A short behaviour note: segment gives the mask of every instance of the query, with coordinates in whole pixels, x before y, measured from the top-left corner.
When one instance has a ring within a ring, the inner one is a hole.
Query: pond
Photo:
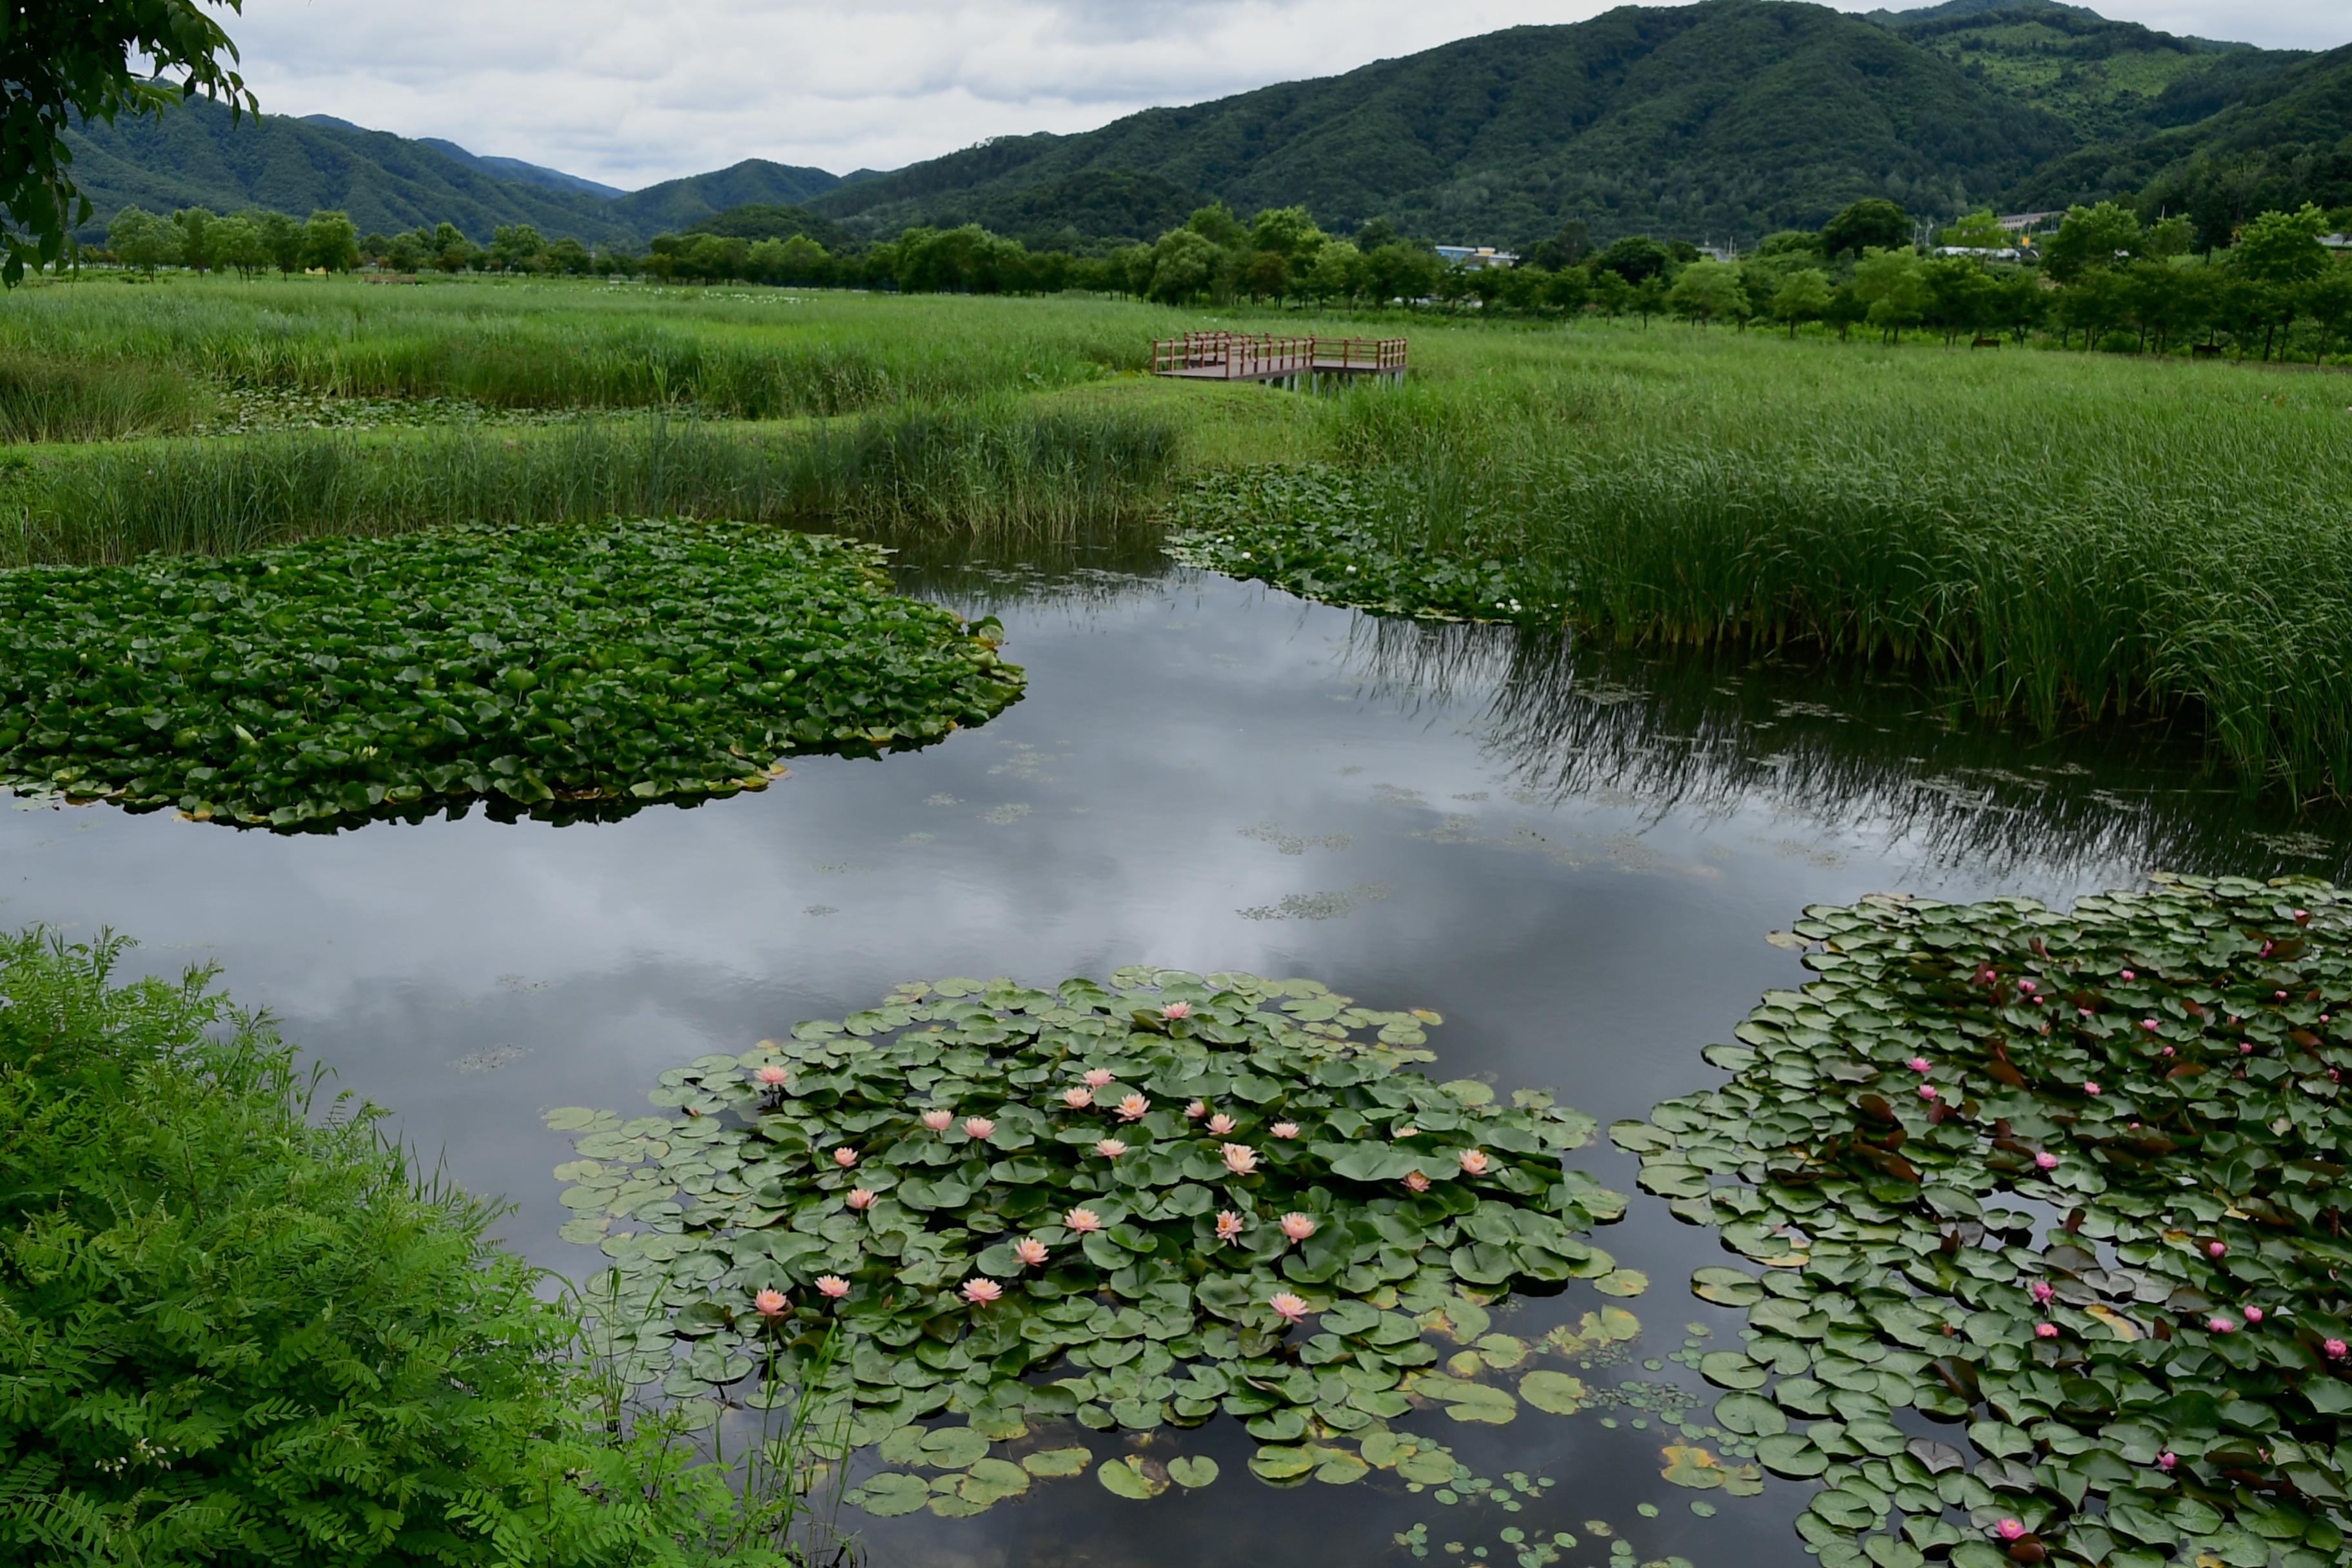
[[[2344,876],[2352,826],[2245,800],[2159,737],[2105,734],[2038,742],[1958,721],[1906,683],[1730,659],[1646,661],[1497,628],[1387,623],[1140,558],[1048,570],[971,564],[905,568],[909,589],[1003,620],[1029,695],[992,722],[925,751],[877,760],[803,759],[766,794],[573,826],[467,818],[290,837],[20,800],[0,814],[0,921],[134,933],[147,969],[216,962],[240,1000],[268,1008],[351,1089],[395,1110],[398,1133],[468,1188],[513,1199],[505,1237],[539,1263],[583,1276],[603,1259],[557,1237],[566,1137],[541,1125],[550,1106],[609,1106],[634,1115],[660,1071],[867,1006],[904,980],[1005,974],[1038,986],[1136,964],[1314,978],[1372,1008],[1436,1010],[1434,1075],[1546,1089],[1606,1124],[1724,1079],[1701,1058],[1769,990],[1806,980],[1786,931],[1803,907],[1894,889],[1958,900],[2005,892],[2060,901],[2166,870]],[[1621,1301],[1581,1281],[1498,1312],[1495,1329],[1528,1341],[1604,1306],[1632,1310],[1642,1332],[1590,1355],[1593,1408],[1486,1427],[1421,1411],[1398,1425],[1439,1435],[1489,1485],[1484,1497],[1406,1488],[1393,1478],[1276,1490],[1245,1475],[1254,1442],[1223,1416],[1183,1440],[1226,1472],[1209,1489],[1127,1502],[1082,1478],[1047,1483],[975,1519],[842,1517],[875,1564],[1189,1563],[1235,1546],[1301,1562],[1403,1560],[1793,1564],[1805,1560],[1790,1522],[1811,1489],[1774,1479],[1751,1498],[1669,1485],[1662,1447],[1699,1443],[1717,1394],[1694,1370],[1704,1351],[1737,1347],[1744,1315],[1693,1298],[1688,1276],[1727,1255],[1634,1186],[1635,1160],[1598,1139],[1570,1160],[1632,1199],[1625,1219],[1593,1236],[1648,1291]],[[1126,1435],[1071,1428],[1099,1459],[1128,1451]]]

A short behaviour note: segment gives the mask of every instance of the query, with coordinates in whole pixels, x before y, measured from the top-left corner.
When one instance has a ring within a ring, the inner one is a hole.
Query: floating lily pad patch
[[[1134,969],[1045,990],[961,978],[900,987],[877,1007],[662,1074],[650,1117],[559,1109],[548,1122],[574,1135],[566,1238],[600,1247],[613,1268],[591,1283],[625,1379],[677,1398],[729,1397],[830,1376],[814,1390],[884,1468],[848,1495],[869,1512],[963,1513],[1088,1470],[1113,1493],[1144,1501],[1210,1486],[1219,1468],[1160,1431],[1237,1420],[1259,1444],[1247,1468],[1265,1483],[1349,1485],[1381,1471],[1416,1490],[1467,1477],[1441,1439],[1395,1423],[1507,1425],[1527,1407],[1566,1415],[1594,1399],[1563,1366],[1638,1336],[1634,1316],[1596,1291],[1580,1320],[1530,1342],[1499,1331],[1492,1310],[1519,1285],[1627,1289],[1627,1275],[1589,1236],[1625,1203],[1564,1163],[1594,1124],[1541,1092],[1436,1080],[1418,1070],[1435,1014],[1367,1009],[1311,982]]]
[[[1798,1529],[1830,1568],[1947,1560],[1961,1568],[2050,1562],[2141,1568],[2174,1563],[2326,1568],[2352,1555],[2352,1121],[2341,1080],[2352,1065],[2352,903],[2320,882],[2160,878],[2149,890],[2086,899],[2063,913],[2021,899],[1963,907],[1893,897],[1806,911],[1812,984],[1767,997],[1710,1059],[1735,1076],[1719,1090],[1671,1101],[1612,1135],[1642,1155],[1641,1183],[1690,1222],[1713,1226],[1747,1264],[1699,1269],[1694,1292],[1748,1312],[1744,1349],[1698,1354],[1721,1430],[1740,1435],[1763,1470],[1819,1486]],[[1690,1485],[1707,1459],[1672,1449],[1668,1478]]]
[[[1565,615],[1564,599],[1520,558],[1476,560],[1428,550],[1384,528],[1381,479],[1318,465],[1264,467],[1222,472],[1203,478],[1171,505],[1167,552],[1182,563],[1242,579],[1260,581],[1320,602],[1423,619],[1495,621],[1558,626]]]
[[[389,538],[339,538],[224,558],[152,557],[120,566],[0,570],[0,784],[250,826],[329,826],[484,799],[505,810],[608,813],[762,787],[786,755],[812,752],[876,752],[923,744],[994,715],[1021,693],[1021,672],[996,658],[1000,629],[892,593],[875,548],[835,538],[731,522],[646,520],[533,529],[467,528]]]

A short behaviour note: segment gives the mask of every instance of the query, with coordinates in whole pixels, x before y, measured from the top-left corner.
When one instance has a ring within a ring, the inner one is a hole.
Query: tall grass
[[[1183,319],[1168,310],[1092,300],[917,299],[765,289],[682,289],[469,280],[400,289],[328,279],[242,281],[188,278],[138,289],[91,283],[23,290],[0,302],[0,346],[89,365],[167,366],[209,378],[335,395],[460,397],[495,407],[604,409],[679,408],[715,417],[830,416],[900,402],[952,400],[1066,385],[1144,364],[1152,335],[1176,330]]]
[[[1625,349],[1584,367],[1499,363],[1486,377],[1344,399],[1326,415],[1331,452],[1382,474],[1391,547],[1409,552],[1508,560],[1586,624],[1630,643],[1802,643],[1833,655],[1913,666],[1962,689],[1979,710],[2020,715],[2044,730],[2120,713],[2187,717],[2237,771],[2305,793],[2352,793],[2352,420],[2340,388],[2256,381],[2228,370],[2018,357],[1999,364],[1965,357],[1727,342]]]
[[[528,524],[629,515],[696,515],[853,529],[893,540],[979,541],[1027,548],[1139,521],[1152,511],[1177,453],[1178,435],[1168,423],[1135,412],[1035,410],[1012,403],[940,412],[914,411],[803,429],[762,431],[667,418],[583,423],[523,433],[442,428],[386,437],[303,432],[218,442],[176,441],[83,449],[18,487],[13,506],[0,505],[0,563],[103,563],[153,552],[226,553],[314,536],[397,533],[463,521]]]
[[[167,433],[187,427],[204,410],[205,396],[186,374],[169,365],[80,361],[17,350],[0,350],[0,444],[86,441]]]

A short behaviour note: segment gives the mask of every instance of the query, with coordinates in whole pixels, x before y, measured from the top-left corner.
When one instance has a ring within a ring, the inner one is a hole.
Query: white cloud
[[[1193,102],[1286,79],[1329,74],[1511,25],[1576,21],[1608,9],[1607,0],[1465,0],[1442,7],[1402,0],[880,0],[852,8],[806,0],[697,0],[692,5],[622,0],[407,0],[396,6],[334,5],[319,0],[250,0],[232,24],[249,80],[271,113],[325,113],[410,136],[442,135],[479,153],[520,157],[630,188],[756,156],[836,170],[894,167],[1005,133],[1085,131],[1150,105]],[[2106,13],[2169,30],[2282,47],[2332,48],[2352,37],[2340,0],[2112,0]],[[1843,10],[1871,9],[1877,0],[1837,0]]]

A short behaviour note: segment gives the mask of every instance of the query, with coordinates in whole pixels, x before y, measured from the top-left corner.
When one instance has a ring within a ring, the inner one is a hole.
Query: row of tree
[[[1035,250],[977,226],[908,229],[890,242],[831,251],[805,233],[769,240],[711,233],[656,236],[646,253],[545,238],[529,225],[499,227],[483,247],[447,223],[395,235],[358,235],[344,213],[215,215],[192,208],[163,217],[126,207],[109,230],[115,260],[144,271],[173,265],[243,273],[386,268],[972,293],[1042,293],[1077,289],[1180,303],[1246,300],[1357,309],[1402,302],[1533,316],[1672,316],[1696,323],[1874,330],[1889,342],[1916,329],[1975,339],[2044,331],[2095,347],[2123,334],[2145,351],[2228,338],[2243,352],[2284,353],[2300,328],[2323,358],[2352,320],[2352,268],[2333,265],[2322,236],[2352,225],[2352,213],[2263,212],[2231,234],[2229,248],[2198,253],[2207,233],[2181,216],[2149,221],[2113,202],[2070,210],[2053,233],[2031,242],[1979,212],[1942,231],[1936,249],[1915,246],[1913,219],[1885,200],[1856,203],[1817,230],[1776,233],[1741,259],[1706,255],[1685,243],[1631,235],[1601,247],[1573,221],[1512,266],[1454,265],[1378,219],[1346,239],[1324,233],[1302,206],[1265,209],[1244,222],[1221,205],[1202,208],[1154,242],[1093,258]]]

